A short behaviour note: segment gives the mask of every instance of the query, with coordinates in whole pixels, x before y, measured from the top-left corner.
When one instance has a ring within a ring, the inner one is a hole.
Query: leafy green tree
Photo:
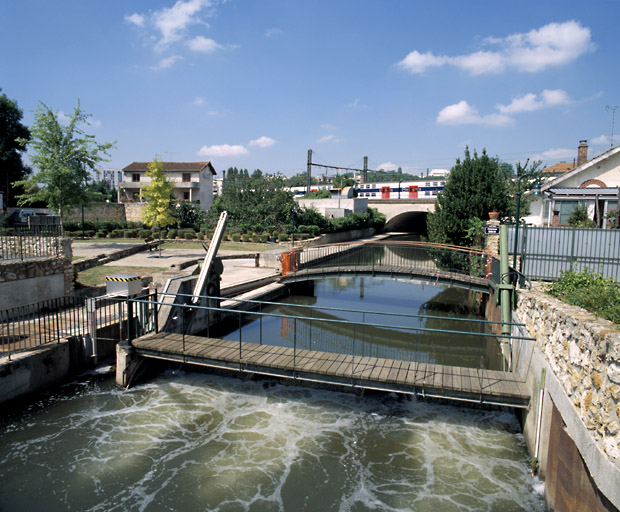
[[[32,172],[23,162],[20,154],[26,150],[16,139],[30,140],[30,130],[20,122],[24,114],[18,107],[16,102],[7,98],[4,92],[0,97],[0,186],[4,194],[4,201],[7,206],[15,206],[17,202],[16,196],[23,193],[23,187],[12,187],[11,183],[25,179]]]
[[[155,226],[160,228],[164,228],[175,223],[176,221],[173,211],[173,201],[172,192],[174,188],[174,183],[168,182],[165,174],[163,170],[163,164],[157,157],[153,161],[148,164],[148,170],[145,175],[150,178],[150,182],[142,191],[142,195],[147,201],[142,214],[142,219],[147,226]]]
[[[180,201],[174,210],[173,214],[176,219],[179,228],[190,228],[199,229],[200,225],[205,221],[205,212],[201,209],[199,205],[186,201]]]
[[[291,187],[306,186],[307,172],[302,172],[285,179],[285,184],[287,187]],[[318,179],[315,177],[311,177],[311,184],[318,184]]]
[[[18,196],[18,205],[31,204],[41,200],[51,209],[58,213],[62,220],[66,212],[72,207],[89,205],[93,198],[89,185],[92,181],[92,174],[88,171],[96,172],[96,165],[108,157],[108,150],[114,147],[114,143],[96,143],[94,136],[86,134],[79,126],[87,122],[90,115],[81,110],[79,101],[67,125],[61,122],[57,113],[41,102],[35,114],[35,121],[31,131],[31,139],[19,138],[19,143],[23,146],[29,145],[32,152],[30,159],[33,165],[38,171],[27,179],[16,181],[15,185],[24,187],[24,193]]]
[[[220,212],[226,210],[229,216],[229,224],[244,231],[273,231],[289,223],[290,211],[293,201],[293,194],[284,189],[285,183],[283,176],[264,174],[258,169],[250,175],[247,169],[228,168],[222,194],[216,198],[209,217],[210,224],[214,225]]]
[[[89,184],[88,188],[95,202],[103,202],[108,201],[112,203],[117,203],[117,193],[116,188],[110,187],[109,183],[105,180],[100,180],[100,181]]]
[[[475,218],[485,221],[489,219],[489,212],[500,212],[501,217],[508,213],[510,205],[510,180],[501,169],[497,158],[490,158],[484,150],[480,156],[474,151],[473,158],[467,147],[463,161],[458,159],[447,180],[442,193],[438,197],[435,203],[435,212],[428,215],[427,223],[429,240],[433,242],[460,245],[469,245],[472,241],[470,229],[472,225],[470,220]]]
[[[339,175],[335,176],[332,180],[332,186],[335,188],[343,188],[355,185],[355,181],[350,174]]]

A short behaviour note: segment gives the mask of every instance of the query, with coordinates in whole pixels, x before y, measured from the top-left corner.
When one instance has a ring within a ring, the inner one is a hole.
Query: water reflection
[[[494,326],[481,322],[463,322],[459,319],[483,320],[478,314],[480,294],[466,289],[417,281],[346,275],[314,280],[294,289],[281,305],[261,307],[262,312],[277,316],[260,318],[256,315],[243,314],[241,327],[221,335],[229,340],[259,343],[310,350],[350,354],[366,357],[375,357],[478,368],[501,369],[501,357],[497,338],[466,333],[493,333]],[[384,316],[383,312],[399,315],[430,315],[436,318],[417,318],[405,316]],[[363,313],[319,308],[363,309]],[[422,329],[435,329],[459,333],[427,332]],[[298,306],[315,306],[310,309]],[[351,323],[340,323],[343,319]]]

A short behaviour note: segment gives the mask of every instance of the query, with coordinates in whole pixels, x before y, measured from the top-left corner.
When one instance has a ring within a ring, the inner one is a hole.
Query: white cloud
[[[197,97],[193,100],[193,104],[197,106],[201,106],[205,104],[205,99],[202,97]]]
[[[97,128],[102,126],[102,122],[100,120],[92,119],[89,118],[87,121],[88,126],[89,125]]]
[[[250,141],[249,144],[250,146],[254,146],[262,148],[266,148],[274,145],[277,142],[273,139],[265,136],[261,136],[260,138]]]
[[[369,107],[368,106],[359,102],[359,99],[356,98],[352,103],[348,104],[349,109],[350,108],[357,109],[366,109]]]
[[[484,45],[495,46],[495,50],[478,51],[470,54],[457,56],[435,55],[431,52],[422,53],[414,50],[398,63],[399,67],[413,74],[425,72],[428,68],[446,65],[452,65],[476,75],[490,73],[499,73],[510,67],[523,72],[538,72],[550,67],[561,66],[571,62],[585,53],[594,49],[590,30],[574,20],[562,23],[551,23],[526,33],[513,34],[505,38],[486,38]]]
[[[334,126],[328,123],[325,123],[320,126],[322,130],[327,131],[337,131],[337,128]]]
[[[140,14],[136,13],[133,13],[133,14],[125,16],[126,23],[127,22],[133,24],[139,27],[143,27],[146,21],[144,16]]]
[[[57,113],[56,111],[56,116],[59,122],[63,124],[69,124],[71,120],[71,116],[66,115],[63,111],[58,111]]]
[[[342,141],[333,134],[329,134],[321,137],[317,139],[317,143],[340,143],[338,142]]]
[[[279,28],[276,27],[266,30],[265,35],[266,38],[270,38],[276,35],[280,35],[282,32],[283,31]]]
[[[544,108],[573,103],[565,90],[559,89],[554,90],[543,90],[540,96],[533,93],[528,93],[513,99],[509,105],[496,105],[500,113],[507,114],[528,111],[535,111]]]
[[[436,56],[429,52],[422,54],[415,50],[407,55],[403,60],[398,63],[398,66],[411,73],[423,73],[428,67],[438,67],[444,65],[449,58],[441,56]]]
[[[400,167],[399,165],[392,162],[386,162],[377,166],[377,169],[382,169],[386,171],[395,170],[396,170]]]
[[[551,160],[568,160],[574,158],[576,153],[575,149],[558,148],[554,149],[550,149],[540,154],[534,155],[529,158],[533,161],[540,160],[546,161]]]
[[[597,137],[596,137],[591,140],[591,144],[595,146],[608,146],[612,143],[611,142],[609,137],[605,135],[601,135]]]
[[[204,23],[198,15],[203,8],[210,6],[210,0],[188,0],[186,1],[178,0],[172,7],[159,10],[154,13],[153,20],[155,26],[161,34],[161,38],[156,46],[161,49],[181,39],[188,26],[193,24]]]
[[[212,39],[201,36],[197,36],[187,42],[188,47],[192,50],[197,52],[208,53],[212,53],[219,49],[224,47]]]
[[[182,60],[183,60],[183,57],[177,55],[173,55],[173,56],[168,57],[161,60],[160,61],[157,65],[151,67],[152,70],[158,70],[167,69],[173,66],[177,61]]]
[[[224,145],[202,146],[198,152],[198,156],[223,157],[239,156],[243,155],[248,154],[248,150],[244,146],[240,145],[234,145],[222,144]]]
[[[501,126],[510,124],[514,121],[510,117],[500,114],[490,114],[482,117],[475,108],[471,106],[464,100],[458,103],[444,107],[439,113],[436,120],[437,124],[457,125],[470,124],[474,124],[494,126]]]

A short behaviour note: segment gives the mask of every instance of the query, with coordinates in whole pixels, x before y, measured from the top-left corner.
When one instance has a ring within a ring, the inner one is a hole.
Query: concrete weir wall
[[[532,396],[531,406],[523,419],[525,440],[533,457],[537,452],[537,431],[540,431],[538,446],[539,472],[546,482],[546,499],[552,509],[565,511],[600,510],[619,510],[620,504],[620,333],[611,322],[599,319],[580,308],[568,305],[539,291],[522,290],[514,320],[526,324],[523,334],[536,338],[536,342],[526,342],[514,347],[513,355],[516,372],[527,376]],[[542,371],[545,370],[545,386],[541,394]],[[542,400],[542,414],[538,413]]]

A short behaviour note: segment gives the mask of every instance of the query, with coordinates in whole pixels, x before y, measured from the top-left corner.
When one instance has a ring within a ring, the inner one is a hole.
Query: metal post
[[[134,331],[133,326],[133,304],[128,297],[127,300],[127,340],[130,344],[133,339],[133,335]]]
[[[501,307],[502,335],[510,335],[511,329],[510,325],[511,317],[511,295],[508,256],[508,238],[506,225],[500,225],[500,263],[501,285],[501,296],[500,294]],[[504,365],[504,358],[502,353],[502,368]],[[502,340],[502,349],[504,344],[507,340]]]
[[[182,327],[182,351],[185,352],[185,321],[184,319],[185,315],[184,310],[185,312],[185,309],[181,304]]]
[[[238,314],[239,322],[239,358],[241,361],[242,355],[242,334],[241,315],[241,310],[239,310],[239,316]]]
[[[296,318],[294,318],[294,364],[293,366],[295,369],[296,365],[296,332],[297,334],[296,327]]]
[[[154,297],[153,307],[154,323],[154,327],[155,333],[158,333],[158,309],[157,304],[158,300],[157,293],[157,289],[155,289],[153,299]]]

